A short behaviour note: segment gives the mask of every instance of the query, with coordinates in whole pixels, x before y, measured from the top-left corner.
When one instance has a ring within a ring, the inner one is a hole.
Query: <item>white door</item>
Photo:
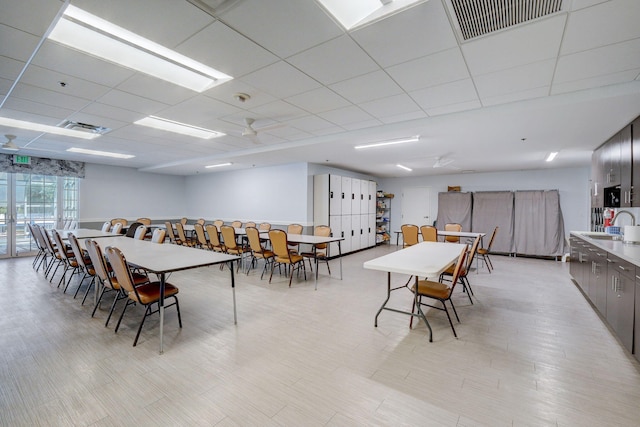
[[[337,175],[329,175],[329,215],[340,215],[342,211],[342,177]]]
[[[374,213],[370,213],[366,216],[368,216],[368,247],[372,247],[376,245],[376,214]]]
[[[342,210],[341,215],[351,215],[351,206],[352,192],[351,185],[352,179],[349,177],[341,177],[342,182],[341,183]]]
[[[351,219],[351,215],[341,215],[341,222],[342,225],[341,230],[341,234],[345,240],[342,243],[342,252],[347,253],[352,251],[352,236]]]
[[[360,219],[361,215],[351,215],[352,240],[351,241],[351,251],[355,251],[361,249],[361,233],[362,235],[361,221]]]
[[[368,204],[368,208],[367,213],[371,214],[376,212],[376,202],[377,186],[376,182],[372,181],[368,181],[369,190],[368,193],[369,199]]]
[[[331,231],[332,237],[344,237],[342,234],[342,215],[333,215],[329,217],[329,224]],[[330,243],[329,250],[329,256],[337,256],[339,253],[338,248],[338,244],[334,242],[335,243]],[[345,249],[344,242],[342,242],[341,245],[342,252],[345,253]]]
[[[360,214],[368,214],[369,198],[369,181],[361,180],[360,183]]]
[[[402,195],[402,212],[400,225],[405,224],[413,224],[419,227],[423,225],[432,225],[436,215],[432,215],[430,203],[431,197],[431,187],[410,187],[403,189]]]
[[[360,214],[360,208],[361,188],[361,180],[352,177],[352,201],[351,214]]]

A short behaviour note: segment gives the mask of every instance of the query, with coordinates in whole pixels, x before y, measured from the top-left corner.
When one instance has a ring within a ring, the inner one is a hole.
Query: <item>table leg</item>
[[[391,290],[391,273],[389,272],[386,274],[388,275],[387,279],[388,285],[387,293],[387,297],[386,299],[378,311],[375,317],[375,319],[374,326],[377,327],[378,319],[379,314],[380,314],[385,307],[390,298]]]
[[[233,261],[230,261],[231,284],[232,289],[233,303],[234,320],[234,324],[237,324],[236,300],[235,285],[235,281],[234,270]]]
[[[164,308],[165,286],[165,282],[166,278],[164,272],[160,274],[160,298],[158,303],[159,305],[159,309],[160,321],[159,325],[160,341],[160,354],[164,353],[163,352],[163,337],[164,315]]]
[[[415,305],[417,308],[419,315],[418,317],[421,317],[425,323],[429,331],[429,341],[432,342],[432,330],[430,325],[425,315],[420,306],[418,296],[417,289],[418,291],[418,278],[416,275],[415,280],[415,285],[414,287],[415,291],[414,295],[415,301]]]
[[[340,272],[340,280],[344,279],[343,278],[343,267],[342,260],[341,245],[341,241],[338,241],[339,254]]]

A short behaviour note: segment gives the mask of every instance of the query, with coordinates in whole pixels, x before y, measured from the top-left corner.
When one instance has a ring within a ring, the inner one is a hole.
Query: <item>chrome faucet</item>
[[[632,221],[632,225],[635,226],[636,224],[636,220],[634,215],[630,212],[626,210],[621,210],[616,213],[611,222],[612,225],[614,225],[616,220],[620,214],[624,213],[629,215],[631,217]]]

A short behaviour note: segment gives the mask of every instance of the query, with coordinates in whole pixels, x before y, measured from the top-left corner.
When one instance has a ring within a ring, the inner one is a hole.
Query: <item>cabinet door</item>
[[[356,215],[360,215],[360,209],[361,187],[361,180],[354,178],[352,178],[351,210],[351,214]]]
[[[345,239],[342,243],[342,249],[343,253],[347,253],[352,251],[352,232],[351,215],[341,215],[341,234]]]
[[[597,298],[598,289],[606,289],[607,271],[607,253],[598,249],[592,253],[591,261],[592,265],[592,273],[590,276],[588,287],[586,291],[589,298],[594,305]]]
[[[343,237],[342,226],[342,215],[333,215],[329,217],[329,225],[331,229],[331,233],[333,237]],[[337,256],[339,253],[338,248],[338,244],[335,242],[329,244],[329,256]],[[343,241],[341,244],[342,253],[346,253]]]
[[[360,249],[369,248],[369,214],[360,214],[360,228],[361,232],[360,237]]]
[[[352,179],[349,177],[342,177],[341,188],[342,205],[342,209],[341,214],[344,215],[351,215],[351,208],[352,190],[351,192]]]
[[[342,211],[342,177],[335,175],[330,175],[329,178],[329,215],[340,215]]]
[[[368,216],[368,247],[372,247],[376,245],[376,214],[374,213],[369,213]]]
[[[376,182],[372,181],[368,181],[369,186],[368,197],[368,206],[367,213],[371,214],[376,212],[376,204],[377,186]]]
[[[364,180],[360,180],[360,214],[368,214],[369,200],[369,181]]]
[[[636,359],[640,361],[640,275],[636,274],[639,272],[636,272],[635,279],[636,288],[635,291],[635,316],[634,339],[634,352]]]
[[[632,163],[632,194],[631,198],[632,206],[636,207],[640,207],[640,117],[632,123],[632,155],[633,159]],[[634,198],[634,192],[636,195]]]
[[[604,204],[604,147],[595,150],[592,156],[591,183],[591,206],[594,208],[602,208]]]
[[[606,304],[606,317],[607,321],[625,347],[631,352],[633,348],[633,338],[635,282],[635,266],[617,257],[609,256],[612,262],[608,264],[608,274]]]
[[[620,207],[630,207],[632,203],[632,144],[631,125],[628,125],[620,131],[619,137],[620,153],[620,163],[619,167],[620,179]]]
[[[621,138],[621,133],[619,132],[605,143],[605,176],[604,174],[605,182],[605,187],[613,187],[620,184],[620,172],[621,150],[621,146],[620,142]]]
[[[354,251],[361,249],[361,236],[362,232],[361,225],[361,215],[351,215],[351,250]]]

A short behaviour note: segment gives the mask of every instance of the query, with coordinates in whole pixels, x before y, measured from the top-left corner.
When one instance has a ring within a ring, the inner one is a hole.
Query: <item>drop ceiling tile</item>
[[[479,100],[474,100],[465,102],[464,102],[432,108],[427,109],[426,112],[429,116],[435,116],[449,114],[471,110],[478,109],[482,107],[482,106]]]
[[[51,41],[46,41],[40,49],[33,59],[32,64],[58,73],[73,76],[89,82],[107,86],[113,86],[121,83],[135,74],[135,71],[81,52],[64,46]]]
[[[572,13],[567,25],[562,44],[561,55],[565,55],[612,44],[640,37],[640,1],[634,0],[620,0],[605,2],[592,7],[586,8]]]
[[[123,91],[142,97],[150,99],[167,104],[174,104],[182,102],[197,95],[198,93],[183,87],[151,76],[140,73],[136,74],[117,86],[117,89]]]
[[[467,78],[469,78],[469,73],[460,49],[457,47],[440,52],[390,67],[387,70],[390,76],[406,91],[411,91]]]
[[[519,92],[535,88],[544,87],[549,87],[553,76],[555,64],[555,60],[547,60],[495,72],[474,77],[475,84],[483,104],[486,98],[503,96],[510,93]]]
[[[215,19],[187,2],[168,0],[111,0],[107,2],[90,0],[74,0],[73,4],[78,7],[157,43],[169,48],[174,48],[198,31],[211,23]]]
[[[557,56],[562,38],[566,16],[562,14],[515,27],[462,44],[462,51],[472,76],[484,74],[553,58]]]
[[[513,91],[508,93],[492,96],[481,97],[483,107],[487,106],[503,104],[525,100],[549,96],[550,86],[546,86],[543,86],[520,91]]]
[[[162,110],[167,107],[167,105],[156,101],[138,96],[125,92],[117,90],[112,90],[100,98],[100,102],[108,105],[142,113],[146,115],[152,115]]]
[[[163,110],[159,114],[160,116],[169,119],[202,127],[202,123],[208,120],[218,118],[232,114],[236,114],[242,111],[242,110],[231,105],[208,97],[203,95],[199,95]]]
[[[80,110],[90,102],[87,99],[79,98],[75,96],[68,95],[53,91],[21,83],[14,88],[10,98],[17,98],[27,100],[49,106],[68,109],[74,111]]]
[[[330,86],[330,88],[340,95],[353,103],[360,103],[382,98],[403,93],[402,88],[391,79],[388,74],[383,71],[375,71],[375,72],[337,83]]]
[[[275,101],[275,97],[250,85],[239,79],[234,79],[203,92],[204,95],[235,106],[244,109],[258,106]],[[251,97],[244,102],[238,100],[233,97],[238,93],[243,93],[248,95]]]
[[[378,65],[347,35],[342,36],[329,41],[291,57],[287,61],[307,74],[326,85],[349,79],[354,77],[372,72],[379,69]]]
[[[554,79],[554,83],[564,83],[572,81],[585,79],[635,69],[640,67],[640,39],[636,39],[630,41],[607,46],[560,57],[558,63]]]
[[[583,90],[598,87],[613,85],[632,81],[640,76],[640,68],[631,70],[589,78],[562,83],[553,84],[551,91],[552,95]]]
[[[35,49],[39,41],[38,37],[23,31],[18,30],[5,25],[0,25],[0,56],[8,57],[20,61],[26,62],[28,60]]]
[[[59,93],[63,96],[71,96],[87,100],[96,100],[106,93],[109,89],[108,87],[101,85],[61,73],[49,70],[34,65],[30,65],[22,76],[20,82],[46,90]],[[61,86],[59,82],[65,82],[65,87]]]
[[[10,81],[12,85],[18,76],[21,71],[24,67],[25,63],[20,61],[15,60],[7,57],[0,56],[0,77]]]
[[[61,121],[67,118],[74,113],[74,109],[68,109],[53,105],[48,105],[38,102],[36,102],[12,96],[7,101],[4,106],[5,107],[17,111],[36,114],[43,116],[47,116]]]
[[[343,34],[343,30],[333,21],[315,1],[257,1],[249,2],[241,1],[222,13],[220,19],[232,28],[248,37],[249,39],[259,41],[262,46],[281,58],[285,58],[339,36]]]
[[[309,113],[285,101],[276,101],[271,103],[262,105],[248,111],[251,113],[255,113],[258,117],[263,117],[280,122],[296,118],[307,116]]]
[[[346,129],[351,131],[356,130],[363,129],[380,126],[382,122],[376,119],[372,119],[368,120],[364,120],[366,121],[348,123],[342,126]]]
[[[320,112],[319,116],[336,125],[346,127],[347,124],[358,123],[373,120],[373,117],[361,109],[355,106],[350,106],[330,111],[321,113]]]
[[[475,88],[471,79],[465,79],[459,81],[445,84],[412,92],[409,94],[421,107],[424,111],[437,107],[441,107],[449,105],[478,100]]]
[[[444,8],[441,1],[426,1],[372,24],[356,30],[351,33],[356,42],[366,50],[379,65],[387,67],[425,56],[457,46],[457,42]]]
[[[128,122],[131,123],[145,117],[145,114],[100,103],[94,102],[83,108],[80,112],[90,114],[124,122]]]
[[[361,104],[360,107],[367,112],[378,119],[382,120],[386,117],[396,116],[402,114],[421,112],[420,108],[406,93],[376,100]]]
[[[315,116],[308,116],[296,119],[290,120],[287,122],[289,126],[294,127],[308,133],[312,133],[316,134],[316,132],[327,129],[335,128],[334,124],[324,119],[314,115]]]
[[[428,118],[427,114],[421,110],[401,114],[386,116],[379,119],[385,124],[397,123],[402,122],[419,119]]]
[[[56,1],[48,2],[44,2],[40,0],[22,0],[18,1],[2,1],[2,13],[0,13],[0,23],[12,27],[21,29],[39,38],[44,34],[51,23],[62,6],[62,2]],[[3,45],[6,39],[0,37]]]
[[[321,86],[318,82],[308,76],[287,63],[280,61],[248,75],[243,78],[246,83],[275,96],[279,98],[285,98],[317,88]]]
[[[317,89],[287,98],[286,101],[302,109],[311,113],[318,113],[348,106],[351,103],[326,87],[322,87]]]
[[[344,131],[343,127],[333,126],[332,127],[319,129],[312,131],[313,135],[318,136],[333,135]]]
[[[233,77],[237,78],[276,62],[280,59],[260,46],[229,27],[220,21],[216,21],[181,44],[176,50],[181,53]]]

